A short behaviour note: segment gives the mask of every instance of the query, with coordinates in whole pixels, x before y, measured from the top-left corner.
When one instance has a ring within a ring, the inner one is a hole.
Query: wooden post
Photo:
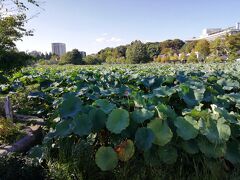
[[[5,100],[4,109],[5,107],[5,114],[7,119],[13,119],[13,115],[12,108],[9,96],[7,96]]]

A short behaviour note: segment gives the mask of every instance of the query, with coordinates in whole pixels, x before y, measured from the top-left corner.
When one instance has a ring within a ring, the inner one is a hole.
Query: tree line
[[[159,62],[163,63],[170,62],[211,62],[232,61],[240,57],[240,33],[233,35],[228,35],[224,38],[218,38],[213,41],[208,41],[204,39],[187,42],[185,42],[179,39],[168,40],[161,42],[153,42],[143,43],[140,41],[135,41],[130,44],[123,46],[119,46],[115,48],[106,48],[98,52],[97,54],[89,55],[84,59],[87,64],[95,64],[108,63],[112,64],[127,63],[138,63]]]

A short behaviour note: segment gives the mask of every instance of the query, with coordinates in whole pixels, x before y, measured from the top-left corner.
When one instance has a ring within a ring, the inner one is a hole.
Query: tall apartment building
[[[57,54],[55,55],[61,56],[66,53],[66,44],[62,43],[52,43],[52,54]]]

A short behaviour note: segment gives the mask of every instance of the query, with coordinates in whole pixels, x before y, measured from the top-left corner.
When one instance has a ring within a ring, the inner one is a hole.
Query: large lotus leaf
[[[198,120],[203,117],[207,117],[210,116],[208,111],[206,110],[201,110],[201,106],[200,109],[196,109],[196,106],[194,109],[190,110],[190,112],[183,113],[183,115],[188,115],[192,117],[197,120]]]
[[[240,108],[240,93],[232,93],[226,96],[229,97],[231,100],[232,101],[236,103],[236,106],[239,110]]]
[[[239,141],[231,141],[233,142],[228,142],[227,145],[227,151],[225,157],[225,159],[229,160],[231,163],[235,164],[239,164],[240,162],[240,146]]]
[[[89,135],[91,133],[92,125],[93,127],[92,122],[91,120],[90,120],[88,115],[86,114],[80,114],[76,116],[74,117],[76,118],[74,118],[72,123],[73,127],[73,131],[74,133],[79,135],[80,136]]]
[[[205,87],[203,86],[204,87],[194,89],[193,92],[194,90],[195,99],[199,102],[201,102],[203,100],[205,91]]]
[[[158,152],[158,153],[160,160],[167,164],[174,164],[176,162],[178,154],[177,155],[177,151],[174,147],[170,146],[165,146],[163,147],[159,147]]]
[[[178,117],[174,122],[174,123],[177,128],[177,134],[185,140],[187,140],[194,139],[198,134],[199,127],[198,126],[198,122],[191,117],[189,116],[185,116],[184,118],[182,117]]]
[[[68,94],[70,95],[65,95],[64,100],[59,109],[60,114],[61,118],[72,118],[78,114],[81,110],[82,104],[81,100],[79,98],[72,94]]]
[[[210,102],[216,105],[220,108],[224,108],[229,109],[231,105],[232,104],[230,100],[224,96],[214,96]]]
[[[116,105],[109,102],[108,100],[104,99],[100,99],[96,101],[93,103],[101,108],[101,110],[102,110],[107,114],[109,114],[112,110],[116,108]]]
[[[136,146],[141,150],[145,151],[149,150],[152,146],[152,144],[154,140],[155,139],[154,134],[152,130],[144,127],[145,128],[139,128],[136,133],[135,138]]]
[[[134,94],[133,92],[132,96],[134,100],[135,107],[141,108],[146,106],[146,102],[142,95],[139,93]]]
[[[112,147],[100,147],[96,153],[95,157],[95,161],[98,167],[103,171],[107,171],[112,170],[117,166],[118,162],[118,158],[117,154]]]
[[[162,87],[157,88],[153,90],[153,94],[157,97],[169,97],[177,91],[173,88],[170,88],[166,86],[162,86]]]
[[[185,151],[190,154],[195,154],[199,152],[199,149],[197,144],[195,140],[191,140],[189,141],[182,141],[181,146],[183,149]]]
[[[229,137],[230,137],[231,133],[230,127],[226,124],[226,122],[223,118],[219,119],[214,119],[211,117],[207,118],[201,118],[199,121],[199,126],[201,134],[205,135],[208,139],[210,142],[215,143],[222,143],[228,141]]]
[[[171,120],[175,120],[175,119],[177,116],[175,112],[170,106],[164,104],[160,104],[156,107],[158,114],[159,118],[163,119],[167,119],[167,118]]]
[[[208,117],[209,118],[201,118],[199,121],[199,126],[201,134],[206,136],[210,142],[214,143],[218,143],[219,139],[219,136],[217,127],[216,120],[214,120]]]
[[[126,129],[129,125],[130,122],[129,115],[128,111],[127,111],[123,109],[116,109],[112,111],[109,115],[106,125],[107,129],[113,133],[118,134],[119,134],[123,131],[122,130]]]
[[[223,117],[223,118],[231,123],[237,123],[237,119],[232,115],[228,113],[228,111],[224,108],[220,108],[215,105],[211,105],[211,106],[213,113],[219,115],[219,117]]]
[[[229,78],[230,79],[223,79],[225,78],[218,80],[217,83],[222,86],[223,86],[223,89],[226,90],[231,91],[232,89],[239,88],[240,86],[239,82],[235,80],[233,80]]]
[[[147,165],[152,166],[157,166],[161,165],[161,161],[158,153],[158,147],[154,145],[155,146],[153,146],[148,150],[144,152],[144,160]]]
[[[156,78],[157,77],[148,77],[143,79],[142,78],[142,82],[145,87],[149,88],[153,86],[155,82]]]
[[[144,123],[144,121],[145,121],[152,118],[154,116],[154,112],[150,111],[146,109],[142,109],[140,110],[136,110],[131,113],[131,117],[135,122],[140,123]]]
[[[72,133],[72,126],[71,128],[72,124],[72,120],[71,119],[67,119],[63,121],[61,121],[56,125],[56,129],[54,135],[56,136],[65,137],[71,133]]]
[[[171,130],[168,125],[167,121],[165,119],[164,121],[158,118],[157,118],[149,122],[147,126],[147,127],[152,130],[155,136],[154,143],[154,144],[158,145],[163,146],[170,142],[173,136],[173,134]]]
[[[205,138],[204,137],[200,137],[199,139],[198,137],[198,146],[201,152],[205,154],[206,156],[212,158],[210,157],[215,158],[224,157],[224,156],[226,152],[227,147],[225,143],[221,144],[214,144],[210,142]]]
[[[106,121],[107,121],[107,117],[105,113],[100,109],[95,108],[89,111],[89,120],[92,121],[93,127],[93,129],[95,132],[100,130],[105,127]]]
[[[126,162],[126,161],[130,160],[133,156],[135,152],[134,142],[133,144],[132,140],[127,140],[123,142],[118,146],[117,145],[116,151],[118,155],[119,160]]]
[[[195,97],[195,95],[193,89],[192,89],[188,86],[184,84],[181,84],[180,87],[180,91],[179,93],[181,98],[182,98],[189,108],[191,108],[197,105],[198,103],[198,102]]]
[[[230,127],[226,122],[224,118],[219,118],[221,119],[218,119],[217,123],[217,127],[219,134],[219,138],[221,142],[227,142],[229,139],[231,135],[231,129]]]

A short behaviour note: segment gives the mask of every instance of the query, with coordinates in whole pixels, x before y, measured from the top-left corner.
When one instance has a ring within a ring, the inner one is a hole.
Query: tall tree
[[[232,35],[226,37],[226,39],[225,44],[228,52],[229,60],[234,60],[239,57],[240,45],[240,33]]]
[[[78,65],[83,64],[83,59],[81,53],[76,49],[71,50],[73,51],[68,52],[61,57],[60,60],[60,64],[71,64]]]
[[[15,48],[15,42],[22,39],[23,36],[29,36],[33,34],[33,30],[26,30],[25,26],[28,20],[26,13],[29,9],[28,5],[31,4],[35,6],[39,6],[38,1],[32,0],[23,1],[21,0],[0,0],[0,48],[3,50],[11,50]]]
[[[195,51],[197,51],[202,58],[203,59],[204,59],[209,55],[210,51],[209,45],[210,46],[208,41],[206,40],[199,40],[196,45],[195,47]]]
[[[160,53],[160,46],[159,42],[155,42],[153,43],[146,43],[146,46],[147,52],[150,58],[154,59],[154,57],[157,57]]]
[[[127,60],[131,63],[144,63],[148,62],[150,58],[148,56],[145,44],[144,44],[140,41],[135,41],[131,43],[131,45],[127,48],[126,55]]]

